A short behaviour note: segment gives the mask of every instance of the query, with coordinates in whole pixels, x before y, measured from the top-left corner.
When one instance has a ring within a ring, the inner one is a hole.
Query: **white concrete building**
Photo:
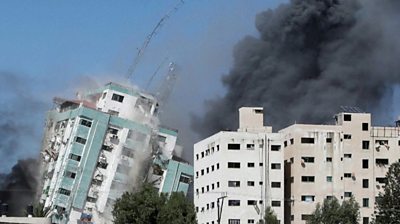
[[[263,108],[240,108],[240,126],[237,132],[233,131],[222,131],[199,142],[194,145],[194,200],[199,224],[217,224],[220,216],[220,223],[237,224],[257,223],[263,218],[266,207],[271,206],[283,224],[284,209],[283,146],[282,135],[272,132],[272,128],[263,126]]]
[[[133,188],[146,177],[152,163],[151,156],[160,155],[166,162],[172,158],[177,138],[177,131],[159,127],[157,116],[158,105],[157,101],[152,95],[146,94],[133,87],[128,87],[113,83],[109,83],[102,87],[79,95],[78,99],[73,100],[55,99],[56,108],[48,112],[42,149],[43,163],[43,186],[40,200],[56,215],[51,215],[53,223],[75,223],[84,216],[85,218],[92,217],[97,224],[112,223],[112,207],[116,199],[124,192]],[[161,178],[160,183],[164,184],[165,178]]]
[[[336,197],[340,202],[353,196],[360,206],[361,224],[368,224],[372,219],[374,210],[375,198],[383,188],[385,181],[385,175],[390,164],[399,160],[400,156],[400,127],[371,127],[371,114],[363,113],[354,108],[347,108],[347,111],[337,114],[335,125],[317,125],[295,124],[280,131],[284,140],[285,174],[285,195],[287,203],[285,207],[285,223],[304,224],[310,216],[318,203],[322,203],[325,198]]]

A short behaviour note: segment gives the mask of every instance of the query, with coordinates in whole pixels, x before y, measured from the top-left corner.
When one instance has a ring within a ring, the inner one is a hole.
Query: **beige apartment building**
[[[322,203],[325,198],[335,197],[340,201],[348,199],[353,196],[360,206],[361,223],[366,224],[371,222],[374,210],[375,198],[382,189],[385,182],[385,175],[390,164],[399,160],[400,156],[399,125],[395,127],[371,127],[371,114],[361,112],[352,108],[348,108],[347,112],[343,112],[335,115],[335,125],[317,125],[295,124],[279,131],[282,135],[284,143],[285,175],[285,223],[291,223],[300,224],[305,223],[315,209],[317,203]]]

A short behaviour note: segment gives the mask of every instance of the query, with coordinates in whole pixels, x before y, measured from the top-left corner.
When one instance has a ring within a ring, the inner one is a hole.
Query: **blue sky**
[[[111,81],[122,81],[139,48],[147,36],[160,19],[177,4],[178,0],[148,1],[64,1],[52,1],[3,1],[0,10],[0,84],[1,93],[0,102],[3,123],[8,120],[18,121],[18,127],[27,127],[25,131],[18,135],[20,143],[13,149],[15,153],[0,153],[4,161],[0,171],[7,171],[18,159],[37,155],[40,145],[45,113],[51,106],[51,100],[54,96],[73,97],[77,90]],[[201,114],[204,100],[223,95],[224,90],[220,82],[221,76],[227,73],[232,63],[232,51],[235,44],[246,35],[258,36],[254,24],[254,18],[257,13],[270,8],[275,8],[282,0],[251,0],[189,1],[173,14],[152,40],[134,74],[133,82],[143,88],[160,63],[167,57],[169,61],[174,61],[179,67],[179,77],[163,117],[168,125],[180,129],[181,143],[188,147],[197,138],[190,130],[190,114]],[[167,69],[167,62],[162,68],[151,85],[149,90],[155,90]],[[26,101],[42,105],[37,107],[29,105]],[[186,157],[191,155],[190,149],[186,147]],[[5,72],[12,74],[5,76]],[[17,113],[23,109],[24,113]],[[8,80],[12,76],[13,81]]]

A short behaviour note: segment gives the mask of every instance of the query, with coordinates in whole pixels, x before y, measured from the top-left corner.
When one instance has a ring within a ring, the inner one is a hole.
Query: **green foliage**
[[[196,224],[196,214],[192,203],[187,200],[185,196],[182,192],[173,192],[159,213],[157,219],[157,224],[168,224],[172,223],[177,224]]]
[[[353,224],[358,223],[360,215],[359,212],[360,207],[358,203],[352,198],[348,200],[343,201],[341,206],[339,202],[335,197],[331,199],[325,199],[322,205],[318,203],[315,210],[310,218],[307,223],[310,224]]]
[[[144,184],[137,193],[124,193],[121,198],[117,199],[112,212],[115,224],[124,224],[128,223],[143,224],[193,224],[197,223],[193,204],[186,199],[183,193],[172,193],[169,199],[165,194],[159,195],[158,193],[150,184]]]
[[[387,182],[384,187],[384,191],[380,193],[378,198],[376,202],[376,209],[375,213],[376,217],[374,222],[378,224],[386,223],[384,224],[395,223],[400,223],[400,163],[396,162],[391,165],[386,175]]]
[[[276,215],[272,209],[272,208],[268,206],[266,209],[264,218],[264,222],[267,224],[279,224],[279,222]]]

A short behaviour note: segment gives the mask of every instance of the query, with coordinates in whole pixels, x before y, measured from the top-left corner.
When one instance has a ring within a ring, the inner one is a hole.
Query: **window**
[[[201,152],[201,158],[204,158],[204,152]]]
[[[351,197],[352,196],[352,192],[344,192],[344,197]]]
[[[344,154],[344,158],[352,158],[352,154]]]
[[[263,163],[259,163],[259,166],[262,167],[263,165]]]
[[[211,171],[214,171],[214,165],[211,166]]]
[[[253,181],[247,181],[247,186],[255,186],[255,182]]]
[[[80,137],[76,137],[75,141],[78,143],[83,144],[87,143],[86,142],[86,139]]]
[[[167,138],[167,137],[161,135],[157,135],[159,136],[157,137],[159,142],[164,143],[166,142]]]
[[[250,168],[256,167],[255,166],[255,164],[253,163],[249,163],[246,165]]]
[[[305,138],[301,138],[301,143],[304,144],[314,144],[314,138],[310,138],[304,137]]]
[[[74,160],[79,162],[81,160],[81,156],[79,156],[75,154],[70,153],[69,158],[70,159]]]
[[[362,130],[364,131],[368,131],[369,127],[368,123],[362,123]]]
[[[247,150],[254,150],[255,149],[255,145],[253,144],[247,144],[246,147]]]
[[[228,181],[228,187],[240,187],[240,181]]]
[[[86,200],[87,202],[96,203],[97,199],[97,198],[92,197],[88,196]]]
[[[280,170],[281,168],[281,164],[279,163],[272,163],[271,165],[271,169],[275,169]]]
[[[344,121],[351,121],[351,115],[349,114],[344,114]]]
[[[213,202],[211,202],[211,209],[215,208],[215,203]]]
[[[206,188],[207,193],[210,189],[208,184],[206,187]]]
[[[314,157],[301,157],[304,162],[307,163],[314,163]]]
[[[216,166],[217,169],[219,169],[219,163],[217,163]]]
[[[196,154],[196,160],[199,160],[199,154]]]
[[[362,201],[363,207],[369,207],[369,198],[363,198]]]
[[[332,162],[332,157],[327,157],[326,160],[326,162]]]
[[[248,219],[248,224],[255,224],[255,220],[253,219]]]
[[[106,169],[108,165],[107,163],[99,162],[97,163],[97,167],[101,168]]]
[[[272,207],[281,207],[281,201],[272,201],[271,204]]]
[[[315,177],[313,176],[302,176],[302,182],[315,182]]]
[[[240,168],[240,162],[228,162],[228,168]]]
[[[87,127],[91,127],[92,123],[91,121],[85,119],[81,119],[80,122],[80,124]]]
[[[363,217],[363,221],[362,224],[369,224],[369,217]]]
[[[220,182],[217,182],[217,188],[221,187],[220,186]]]
[[[187,174],[182,173],[180,177],[179,182],[180,182],[184,183],[189,184],[192,176]]]
[[[75,179],[76,175],[77,174],[70,171],[65,171],[64,176],[67,177],[74,179]]]
[[[362,162],[362,168],[364,169],[368,169],[369,165],[368,164],[368,159],[363,159]]]
[[[240,144],[228,144],[228,150],[240,150]]]
[[[247,205],[256,205],[257,203],[257,201],[255,200],[248,200],[247,203]]]
[[[111,152],[113,148],[112,146],[102,145],[102,148],[101,149],[106,151]]]
[[[315,196],[313,195],[302,195],[301,197],[301,201],[307,202],[311,202],[315,201]]]
[[[240,206],[240,200],[228,200],[228,206]]]
[[[325,197],[327,198],[325,199],[329,200],[333,199],[333,196],[331,195],[329,195]]]
[[[204,187],[201,188],[202,192],[203,194],[204,192]]]
[[[376,159],[376,165],[379,166],[384,166],[389,164],[389,160],[387,159]]]
[[[209,173],[209,167],[207,167],[206,170],[207,173]]]
[[[58,193],[69,196],[71,193],[71,191],[63,188],[59,188]]]
[[[362,149],[367,149],[365,150],[369,149],[369,141],[362,141]]]
[[[281,182],[271,182],[271,188],[281,188]]]
[[[290,144],[293,145],[294,143],[294,139],[292,139],[294,138],[290,139]]]
[[[131,158],[134,158],[134,150],[127,147],[123,147],[122,150],[121,155]]]
[[[271,145],[271,151],[280,151],[281,147],[281,145]]]
[[[214,190],[215,188],[214,182],[211,186],[211,189]]]
[[[201,170],[201,175],[204,175],[204,169]]]
[[[351,178],[352,176],[352,174],[350,173],[344,173],[344,177],[347,178]]]
[[[362,187],[365,188],[369,188],[369,180],[367,179],[363,179],[362,182]]]
[[[287,147],[287,141],[284,141],[284,147]]]
[[[332,182],[332,176],[327,176],[326,179],[327,182]]]
[[[386,178],[384,177],[377,177],[376,179],[376,183],[377,182],[381,184],[386,184]]]
[[[375,144],[384,145],[388,145],[388,140],[377,140],[376,139]]]
[[[263,181],[259,181],[259,185],[263,185]]]
[[[112,96],[112,100],[115,101],[119,102],[123,102],[124,98],[124,96],[116,94],[113,94]]]
[[[332,138],[326,138],[326,142],[328,143],[332,143]]]
[[[240,224],[240,219],[228,219],[228,224]]]
[[[344,139],[351,139],[352,138],[351,134],[344,134]]]

